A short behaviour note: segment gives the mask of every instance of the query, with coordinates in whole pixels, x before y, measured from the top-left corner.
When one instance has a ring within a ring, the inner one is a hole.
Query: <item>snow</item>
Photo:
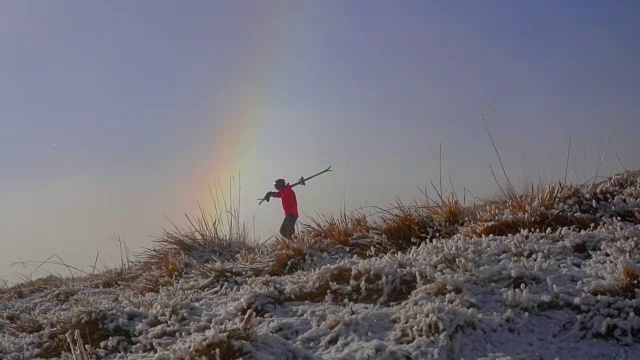
[[[587,231],[564,227],[540,232],[524,230],[512,235],[482,237],[461,233],[446,239],[433,239],[407,251],[364,259],[347,251],[309,252],[300,271],[273,277],[264,269],[254,276],[249,265],[221,257],[206,265],[209,270],[243,275],[206,279],[192,270],[155,292],[141,293],[129,285],[101,289],[96,278],[70,279],[18,296],[10,290],[3,293],[0,305],[0,357],[10,359],[34,358],[62,324],[96,321],[91,337],[102,331],[108,336],[92,346],[84,340],[84,349],[91,357],[113,359],[190,359],[207,347],[230,341],[252,359],[636,359],[640,358],[640,286],[632,275],[640,273],[640,184],[637,174],[626,174],[620,179],[603,184],[594,192],[585,191],[580,195],[584,201],[560,204],[569,213],[589,214],[599,221]],[[41,326],[25,332],[12,328],[30,317]],[[61,357],[72,358],[73,347],[66,345]],[[635,214],[635,221],[619,214]],[[631,288],[621,288],[629,280]],[[607,197],[592,194],[614,194]],[[151,274],[159,269],[147,269]]]

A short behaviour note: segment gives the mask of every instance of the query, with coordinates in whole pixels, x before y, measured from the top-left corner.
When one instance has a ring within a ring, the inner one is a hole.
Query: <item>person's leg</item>
[[[290,235],[292,238],[295,233],[295,225],[298,217],[293,215],[291,215],[290,218]]]
[[[280,228],[280,234],[287,239],[291,240],[291,236],[289,234],[289,228],[288,221],[288,217],[285,217]]]
[[[290,215],[285,217],[281,226],[280,230],[280,234],[284,237],[289,240],[291,240],[293,235],[295,231],[295,225],[297,218],[297,217]]]

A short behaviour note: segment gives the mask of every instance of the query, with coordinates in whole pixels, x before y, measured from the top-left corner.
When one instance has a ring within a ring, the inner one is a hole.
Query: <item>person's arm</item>
[[[281,198],[283,192],[291,190],[292,186],[291,185],[287,183],[285,187],[285,188],[280,191],[276,192],[269,192],[271,193],[271,197]]]
[[[270,196],[272,197],[281,198],[281,192],[269,192]]]
[[[272,191],[268,192],[267,192],[263,198],[262,201],[267,201],[268,203],[271,197],[275,197],[279,198],[281,197],[280,193],[276,192],[270,192]]]

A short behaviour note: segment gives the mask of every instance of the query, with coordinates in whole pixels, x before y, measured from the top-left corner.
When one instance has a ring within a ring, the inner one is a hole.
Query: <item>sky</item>
[[[11,281],[31,273],[34,264],[55,254],[71,265],[85,270],[96,261],[103,267],[120,264],[119,235],[135,253],[152,246],[152,239],[172,222],[185,226],[184,214],[195,215],[198,205],[213,210],[210,187],[239,203],[242,217],[262,241],[277,233],[284,214],[277,200],[258,206],[257,202],[279,177],[291,182],[332,166],[333,171],[296,188],[302,224],[314,216],[369,206],[385,206],[399,199],[409,203],[441,178],[475,197],[490,197],[499,191],[490,169],[500,166],[481,117],[483,113],[510,178],[515,183],[558,181],[564,177],[570,142],[568,181],[580,181],[640,167],[640,102],[640,3],[633,1],[240,1],[134,1],[87,2],[66,0],[46,2],[14,0],[0,2],[0,239],[0,276]]]

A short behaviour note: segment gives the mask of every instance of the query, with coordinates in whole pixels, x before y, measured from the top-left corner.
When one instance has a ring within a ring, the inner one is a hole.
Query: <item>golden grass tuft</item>
[[[538,213],[532,218],[516,218],[499,220],[482,226],[478,233],[479,235],[486,236],[492,235],[499,236],[504,236],[518,233],[522,230],[535,230],[544,231],[551,228],[551,232],[563,227],[573,227],[577,230],[582,230],[589,229],[595,222],[583,217],[578,217],[566,214],[560,215],[555,215],[548,213]]]
[[[426,199],[427,205],[426,209],[428,213],[435,222],[440,225],[440,231],[444,236],[451,226],[460,226],[473,219],[475,215],[475,203],[470,206],[466,206],[466,198],[463,198],[464,206],[460,201],[457,193],[454,188],[453,182],[450,177],[451,192],[447,195],[443,194],[442,185],[440,182],[440,191],[432,182],[431,184],[437,197],[434,201],[428,194],[426,188],[422,192]]]
[[[169,278],[181,277],[183,274],[183,269],[180,265],[179,261],[175,255],[171,253],[163,253],[161,256],[161,262],[163,274],[164,275]]]
[[[219,227],[218,221],[208,216],[203,211],[198,217],[194,218],[187,216],[188,224],[182,230],[174,225],[174,230],[163,230],[162,235],[154,240],[156,247],[149,249],[141,259],[144,264],[163,265],[167,260],[167,254],[183,254],[203,263],[220,260],[230,260],[241,251],[253,250],[254,246],[249,239],[247,229],[227,235]]]
[[[296,242],[278,238],[276,239],[271,247],[272,251],[272,262],[271,267],[268,272],[271,275],[282,275],[291,273],[301,269],[305,259],[307,251],[303,246]]]
[[[392,211],[387,211],[382,217],[382,224],[379,231],[386,237],[387,241],[393,250],[398,251],[403,251],[413,246],[417,245],[422,241],[429,237],[435,227],[435,221],[427,208],[413,207],[407,207],[398,201],[398,206]]]
[[[577,194],[564,184],[558,183],[544,187],[531,185],[530,189],[524,194],[517,193],[513,187],[508,187],[504,194],[504,199],[497,208],[504,212],[508,212],[514,215],[530,216],[537,211],[551,210],[555,208],[561,198],[563,198],[562,194]]]
[[[462,225],[473,216],[475,207],[466,208],[462,205],[454,194],[450,194],[448,197],[435,205],[426,207],[428,214],[437,222],[441,223],[443,227],[453,225]]]
[[[576,201],[580,195],[578,189],[572,186],[559,183],[545,187],[536,187],[532,185],[528,193],[519,196],[511,186],[505,191],[506,197],[504,201],[487,205],[485,211],[479,213],[474,234],[484,236],[494,235],[501,236],[516,234],[523,230],[535,230],[544,231],[548,229],[554,231],[563,227],[573,227],[577,230],[589,229],[595,220],[585,216],[578,216],[568,213],[560,208],[559,204],[571,200]]]
[[[330,244],[347,247],[364,257],[383,254],[393,251],[403,251],[430,238],[455,235],[458,227],[473,217],[475,207],[465,207],[458,201],[456,196],[453,194],[439,202],[435,202],[426,206],[416,204],[412,206],[406,206],[399,200],[389,209],[375,208],[378,222],[374,223],[370,222],[365,214],[357,212],[350,214],[342,213],[338,216],[330,215],[322,215],[318,218],[312,219],[310,224],[303,224],[303,231],[300,238],[318,238],[327,239]],[[374,233],[382,236],[385,240],[379,241],[367,241]]]
[[[302,237],[315,238],[323,238],[328,240],[337,245],[350,246],[350,239],[357,236],[366,237],[372,228],[367,219],[366,215],[356,212],[349,214],[343,212],[338,216],[321,214],[318,218],[311,218],[311,224],[302,224],[303,230]]]

